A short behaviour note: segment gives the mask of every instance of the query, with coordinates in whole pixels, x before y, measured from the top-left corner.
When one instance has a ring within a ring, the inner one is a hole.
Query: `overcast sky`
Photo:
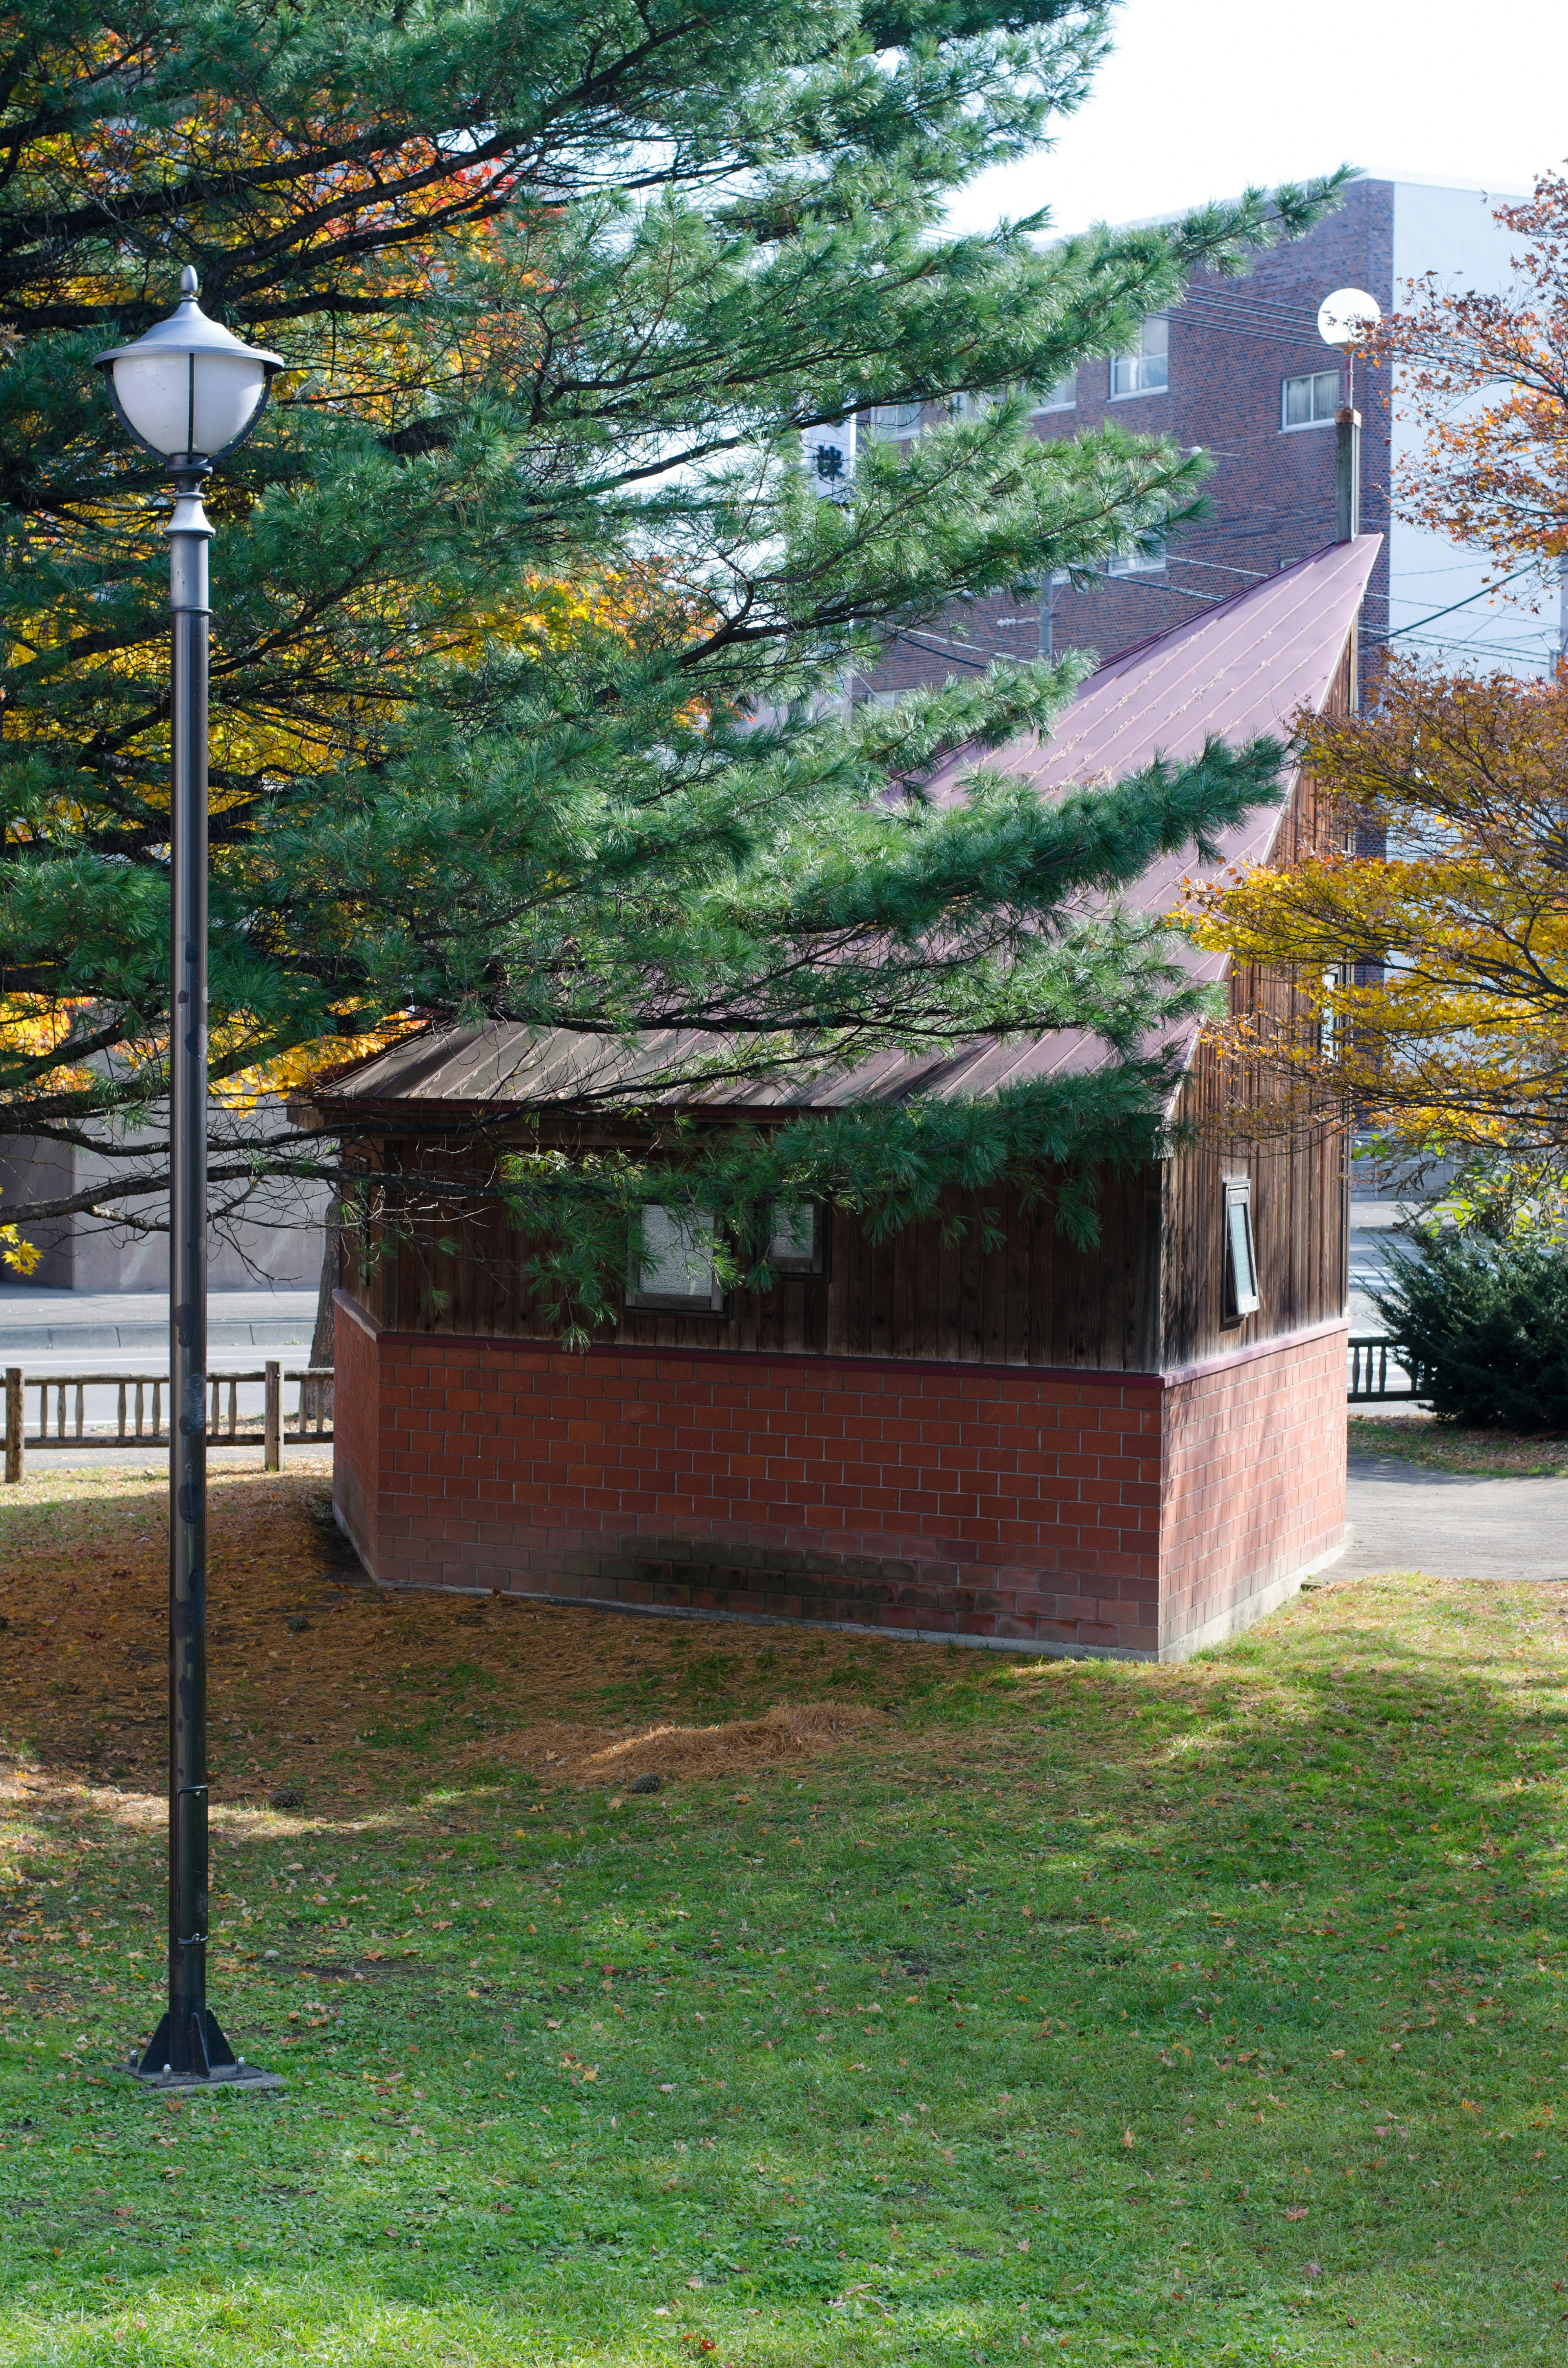
[[[1257,183],[1301,177],[1348,161],[1381,176],[1413,176],[1526,188],[1539,171],[1562,169],[1568,154],[1568,0],[1509,0],[1483,9],[1453,0],[1360,0],[1337,7],[1293,7],[1265,0],[1123,0],[1117,13],[1116,47],[1083,110],[1062,124],[1052,152],[978,181],[954,211],[954,226],[975,229],[1047,204],[1060,231],[1167,212]]]

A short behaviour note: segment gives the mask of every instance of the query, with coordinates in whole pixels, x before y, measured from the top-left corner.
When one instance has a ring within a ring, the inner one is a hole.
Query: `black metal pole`
[[[204,464],[176,470],[176,500],[170,526],[172,652],[170,1118],[171,1153],[170,1304],[168,2008],[139,2068],[144,2078],[179,2081],[233,2078],[242,2070],[206,2003],[206,1963],[209,1881],[206,1706],[207,1081],[209,539],[213,534],[200,498]]]

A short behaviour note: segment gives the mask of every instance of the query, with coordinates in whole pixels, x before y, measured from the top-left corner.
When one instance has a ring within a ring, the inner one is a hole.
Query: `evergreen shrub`
[[[1403,1342],[1437,1415],[1473,1426],[1525,1432],[1568,1428],[1568,1246],[1546,1236],[1515,1235],[1499,1240],[1475,1229],[1426,1238],[1416,1255],[1395,1254],[1393,1284],[1372,1298],[1390,1331]]]

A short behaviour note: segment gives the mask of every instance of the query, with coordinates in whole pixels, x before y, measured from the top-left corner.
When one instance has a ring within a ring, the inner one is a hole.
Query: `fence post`
[[[25,1435],[23,1369],[13,1366],[6,1369],[6,1427],[5,1479],[6,1483],[20,1483],[24,1477],[24,1439]]]
[[[281,1365],[279,1360],[267,1360],[265,1368],[264,1429],[264,1470],[277,1471],[281,1469],[282,1392]]]

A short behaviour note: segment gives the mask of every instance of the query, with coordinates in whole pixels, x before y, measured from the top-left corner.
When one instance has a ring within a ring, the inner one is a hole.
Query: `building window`
[[[1074,370],[1046,390],[1024,389],[1026,395],[1030,401],[1032,415],[1037,416],[1047,413],[1073,409],[1076,404],[1077,374]]]
[[[1319,1039],[1321,1057],[1326,1062],[1336,1062],[1338,1055],[1338,1029],[1337,996],[1346,982],[1343,971],[1335,967],[1323,971],[1321,985],[1322,989],[1319,1009]]]
[[[1144,321],[1137,347],[1112,358],[1110,368],[1110,392],[1112,398],[1126,398],[1168,388],[1168,320],[1163,315]]]
[[[1111,576],[1122,576],[1149,572],[1163,572],[1167,564],[1164,546],[1150,550],[1138,550],[1111,555],[1107,564],[1107,574]]]
[[[1341,381],[1337,370],[1284,379],[1281,395],[1281,428],[1286,430],[1334,423],[1340,398]]]
[[[1257,1311],[1260,1304],[1250,1205],[1250,1178],[1224,1180],[1224,1321],[1236,1325]]]
[[[777,1202],[772,1209],[767,1255],[768,1265],[779,1275],[822,1275],[826,1271],[827,1211],[818,1204]]]
[[[873,404],[868,416],[868,434],[879,440],[898,440],[911,438],[917,433],[921,425],[924,406],[922,401],[917,400]]]
[[[723,1313],[725,1299],[715,1271],[712,1247],[712,1212],[649,1206],[641,1212],[639,1231],[629,1258],[627,1304],[630,1307],[667,1309],[691,1313]]]

